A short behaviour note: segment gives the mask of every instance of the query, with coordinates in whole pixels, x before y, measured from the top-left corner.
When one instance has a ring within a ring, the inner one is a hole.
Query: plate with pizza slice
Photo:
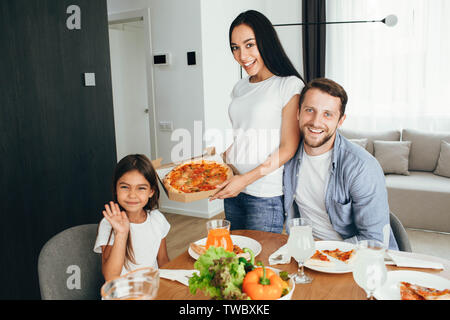
[[[234,235],[230,235],[231,239],[233,243],[233,251],[238,255],[242,253],[242,249],[247,248],[253,251],[255,257],[260,253],[262,249],[261,244],[257,241],[251,238],[244,236]],[[205,237],[195,242],[190,244],[188,251],[189,255],[196,260],[198,259],[200,255],[206,252],[206,244],[207,238]]]
[[[170,192],[181,194],[188,194],[204,192],[214,193],[217,185],[218,185],[229,179],[233,174],[231,168],[225,164],[216,161],[200,159],[201,160],[191,160],[183,163],[175,167],[169,172],[166,175],[163,180],[164,187]]]
[[[328,273],[347,273],[353,271],[353,262],[355,258],[356,250],[356,246],[350,243],[341,241],[315,241],[315,252],[311,258],[306,261],[304,266],[316,271]]]
[[[383,286],[378,289],[374,293],[374,297],[378,300],[450,300],[450,280],[433,274],[417,271],[399,270],[397,271],[389,271],[387,274],[387,279]]]

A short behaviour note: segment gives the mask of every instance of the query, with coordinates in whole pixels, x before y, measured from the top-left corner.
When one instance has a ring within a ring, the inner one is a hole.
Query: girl
[[[169,261],[166,246],[166,236],[170,228],[169,223],[158,209],[159,190],[156,173],[149,159],[143,155],[128,155],[119,162],[115,169],[112,188],[114,202],[105,205],[103,212],[104,217],[100,223],[94,251],[102,254],[102,271],[106,281],[142,267],[150,267],[157,268]]]
[[[305,82],[295,69],[284,51],[271,22],[262,14],[253,10],[242,13],[234,20],[229,29],[230,48],[235,59],[249,75],[235,84],[231,95],[232,99],[229,109],[229,115],[235,134],[234,142],[225,152],[223,158],[240,173],[218,186],[219,190],[211,199],[225,199],[224,204],[226,219],[230,221],[232,229],[252,229],[282,233],[284,221],[283,198],[283,166],[296,152],[300,138],[299,128],[296,115],[298,108],[299,96]]]

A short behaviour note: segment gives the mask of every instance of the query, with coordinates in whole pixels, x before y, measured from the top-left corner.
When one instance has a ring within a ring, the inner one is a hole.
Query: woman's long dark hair
[[[254,32],[258,49],[266,67],[267,67],[269,71],[275,75],[283,77],[290,76],[296,76],[302,80],[306,85],[305,81],[295,68],[286,54],[282,46],[276,31],[268,18],[259,12],[254,10],[248,10],[238,15],[232,23],[229,29],[229,35],[230,49],[231,47],[231,38],[234,28],[242,24],[248,25]]]

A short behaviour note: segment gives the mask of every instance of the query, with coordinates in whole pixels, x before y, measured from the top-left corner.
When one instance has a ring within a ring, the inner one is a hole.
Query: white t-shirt
[[[166,237],[170,229],[170,225],[162,213],[158,210],[154,210],[150,212],[147,212],[147,220],[140,224],[130,223],[130,232],[136,264],[129,262],[130,270],[126,270],[125,265],[122,269],[121,275],[125,274],[136,269],[144,267],[149,267],[158,268],[157,260],[157,256],[162,239]],[[94,247],[94,252],[98,253],[102,253],[101,246],[107,245],[112,228],[111,224],[104,217],[100,223],[97,238]],[[113,231],[108,245],[113,245],[114,241],[114,231]]]
[[[257,83],[250,83],[248,77],[242,79],[235,85],[231,94],[232,101],[229,107],[229,115],[233,129],[234,141],[230,150],[227,154],[227,163],[231,164],[242,174],[249,172],[268,159],[273,152],[279,148],[281,135],[282,115],[282,110],[294,95],[300,94],[304,82],[295,76],[279,77],[275,75],[265,80]],[[282,187],[283,165],[281,167],[246,187],[242,192],[259,197],[271,197],[283,195]]]
[[[304,150],[298,176],[298,182],[295,196],[295,200],[303,217],[310,219],[313,225],[313,236],[318,239],[325,240],[342,240],[342,238],[334,229],[332,225],[328,214],[325,207],[325,198],[326,190],[330,173],[332,150],[318,156],[309,156]]]

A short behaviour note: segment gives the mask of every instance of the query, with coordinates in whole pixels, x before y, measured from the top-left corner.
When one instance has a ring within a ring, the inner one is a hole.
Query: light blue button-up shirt
[[[333,227],[345,241],[355,243],[359,240],[374,239],[383,242],[383,227],[389,223],[389,208],[387,192],[383,170],[376,159],[367,151],[346,139],[337,132],[332,153],[332,161],[325,199],[325,206]],[[294,197],[298,183],[298,173],[301,165],[303,152],[303,141],[301,141],[295,156],[284,165],[283,189],[284,193],[284,207],[288,219],[302,216],[295,201]],[[389,249],[399,250],[391,228],[390,234]]]

